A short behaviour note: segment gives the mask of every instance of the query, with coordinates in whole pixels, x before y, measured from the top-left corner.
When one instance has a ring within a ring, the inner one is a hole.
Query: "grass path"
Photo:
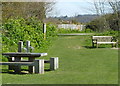
[[[22,84],[117,84],[118,78],[118,63],[118,51],[113,49],[107,48],[97,48],[99,49],[93,48],[86,48],[87,46],[91,46],[90,37],[88,36],[61,36],[56,40],[50,48],[48,52],[48,56],[43,58],[55,57],[59,57],[59,63],[60,61],[59,69],[55,71],[44,72],[46,73],[41,75],[39,74],[35,74],[17,75],[4,73],[3,76],[3,83]],[[14,79],[14,83],[13,81]]]

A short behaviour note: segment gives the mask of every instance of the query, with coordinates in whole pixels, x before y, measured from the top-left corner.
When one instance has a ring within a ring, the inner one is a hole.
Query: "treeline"
[[[114,31],[119,31],[120,29],[120,16],[119,18],[115,16],[117,15],[113,13],[111,14],[107,14],[99,17],[88,23],[87,22],[86,28],[89,28],[94,31],[100,32],[113,30]],[[118,14],[120,15],[120,11]]]
[[[17,16],[25,18],[34,17],[32,16],[36,17],[42,21],[43,21],[44,18],[46,18],[46,14],[50,13],[52,10],[55,3],[51,2],[2,2],[2,15],[3,21],[4,21],[10,18],[16,18]]]
[[[89,28],[95,31],[96,31],[100,32],[113,30],[114,31],[119,31],[120,29],[120,1],[118,0],[96,0],[93,2],[94,6],[94,7],[98,16],[100,17],[96,19],[87,24],[87,28]]]

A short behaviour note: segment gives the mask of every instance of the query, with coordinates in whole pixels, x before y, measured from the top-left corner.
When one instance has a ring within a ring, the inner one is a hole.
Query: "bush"
[[[97,35],[108,36],[114,36],[112,37],[118,38],[118,31],[116,31],[110,30],[105,32],[99,33],[95,34]]]
[[[113,14],[109,14],[103,15],[99,17],[98,17],[90,22],[86,24],[86,28],[89,28],[94,31],[99,32],[103,32],[109,30],[119,31],[119,19],[116,14],[112,13]]]
[[[24,42],[24,46],[26,41],[27,40],[31,41],[31,46],[32,46],[36,49],[38,49],[42,51],[46,51],[50,43],[50,37],[52,37],[56,36],[56,28],[55,26],[51,24],[47,24],[47,35],[46,40],[44,40],[43,27],[43,25],[41,21],[34,17],[31,17],[27,19],[22,18],[10,19],[6,21],[3,25],[3,28],[4,32],[2,36],[3,37],[2,42],[3,46],[2,50],[3,48],[3,52],[17,52],[18,48],[17,47],[18,41],[22,40]]]
[[[80,33],[81,31],[80,30],[68,29],[60,28],[59,30],[58,28],[58,33]]]

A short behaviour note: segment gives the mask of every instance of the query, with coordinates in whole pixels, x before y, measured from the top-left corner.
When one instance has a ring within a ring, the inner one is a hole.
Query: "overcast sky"
[[[80,15],[87,14],[95,14],[95,10],[93,10],[94,8],[92,4],[92,1],[94,0],[56,0],[56,5],[55,3],[53,14],[52,12],[51,16],[67,16],[65,15],[70,16]]]

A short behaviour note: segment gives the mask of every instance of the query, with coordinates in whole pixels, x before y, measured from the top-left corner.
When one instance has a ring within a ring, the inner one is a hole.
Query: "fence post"
[[[44,41],[46,38],[46,23],[43,23],[43,29],[44,37]]]
[[[56,70],[58,67],[59,62],[58,61],[58,57],[51,57],[50,60],[50,70]]]
[[[24,42],[20,41],[18,43],[18,52],[22,52],[23,43]],[[9,64],[8,69],[11,70],[15,69],[15,66],[14,65],[10,65]],[[8,57],[8,61],[11,62],[15,60],[15,57]],[[20,66],[19,67],[20,69]]]

